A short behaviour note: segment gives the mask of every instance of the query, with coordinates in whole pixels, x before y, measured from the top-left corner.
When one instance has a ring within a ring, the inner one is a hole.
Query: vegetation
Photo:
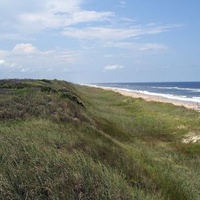
[[[200,135],[200,113],[184,108],[162,103],[148,102],[141,99],[135,99],[123,96],[117,93],[100,89],[77,85],[62,81],[52,80],[0,80],[0,199],[53,199],[83,199],[116,200],[120,199],[147,200],[163,199],[182,200],[199,200],[200,186],[200,143],[183,143],[183,139],[191,135]]]

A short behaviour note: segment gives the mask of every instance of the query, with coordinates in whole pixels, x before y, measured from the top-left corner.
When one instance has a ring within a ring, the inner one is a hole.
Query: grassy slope
[[[182,137],[190,132],[200,133],[200,117],[199,113],[169,104],[146,102],[140,99],[134,99],[112,92],[70,84],[66,82],[41,80],[33,81],[29,80],[23,81],[14,80],[10,81],[0,81],[0,190],[0,199],[134,199],[199,199],[200,188],[199,184],[200,180],[199,158],[200,148],[199,144],[181,144]]]

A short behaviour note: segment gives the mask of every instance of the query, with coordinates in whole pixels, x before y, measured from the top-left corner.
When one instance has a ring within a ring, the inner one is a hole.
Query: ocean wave
[[[160,89],[173,90],[189,91],[192,92],[200,92],[200,90],[198,87],[197,89],[193,88],[187,88],[173,87],[151,87],[155,89]]]
[[[108,87],[106,88],[112,89],[116,89],[129,92],[139,93],[148,95],[153,96],[162,97],[168,99],[180,101],[189,102],[196,103],[200,103],[200,97],[188,97],[184,95],[177,95],[167,94],[159,93],[151,92],[143,90],[134,90],[122,88],[116,88]]]
[[[196,103],[200,103],[200,97],[192,97],[182,96],[169,94],[157,93],[150,92],[146,91],[138,91],[138,92],[148,95],[156,96],[165,98],[179,101],[192,102]]]
[[[193,99],[195,99],[200,100],[200,97],[193,97]]]
[[[136,93],[145,94],[147,95],[160,97],[173,100],[177,101],[181,101],[195,103],[200,103],[200,97],[196,96],[190,97],[188,97],[184,95],[180,95],[166,94],[162,93],[150,92],[146,90],[136,90],[123,88],[119,87],[119,84],[117,88],[116,86],[117,84],[114,86],[109,85],[109,87],[104,85],[105,86],[101,85],[102,86],[98,85],[91,85],[89,86],[98,87],[103,87],[113,90],[111,89],[115,89],[123,91]],[[199,90],[200,92],[200,89]]]

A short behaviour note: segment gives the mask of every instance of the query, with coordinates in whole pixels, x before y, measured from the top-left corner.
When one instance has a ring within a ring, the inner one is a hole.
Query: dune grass
[[[141,200],[168,199],[199,199],[200,185],[200,171],[199,167],[200,161],[200,150],[199,143],[183,144],[182,140],[189,132],[200,133],[200,116],[197,112],[169,104],[146,102],[141,99],[132,99],[113,92],[71,84],[63,81],[35,80],[5,80],[0,82],[0,199],[108,199],[112,200],[125,199]]]

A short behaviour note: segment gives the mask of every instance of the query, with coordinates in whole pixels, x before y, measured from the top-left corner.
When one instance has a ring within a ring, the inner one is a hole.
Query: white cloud
[[[79,58],[79,53],[77,52],[61,49],[57,49],[59,50],[40,51],[35,55],[37,56],[39,60],[45,60],[49,61],[50,65],[59,66],[60,64],[65,65],[67,64],[76,62]]]
[[[118,70],[124,68],[124,66],[122,65],[108,65],[104,67],[104,73],[105,71],[109,71]]]
[[[79,9],[80,5],[82,1],[80,0],[67,1],[65,0],[47,0],[45,1],[43,0],[45,5],[45,8],[53,13],[62,12],[71,12]]]
[[[114,12],[103,12],[91,10],[82,9],[81,7],[85,0],[44,0],[40,1],[36,0],[31,0],[27,1],[21,0],[16,0],[13,2],[8,0],[4,1],[0,0],[0,11],[1,15],[0,22],[1,26],[0,35],[0,39],[4,39],[11,40],[9,39],[18,40],[20,39],[23,40],[24,35],[27,39],[27,34],[33,34],[41,31],[47,29],[54,29],[61,28],[82,23],[106,21],[114,16]]]
[[[110,47],[111,48],[113,47],[125,49],[133,52],[133,51],[139,55],[140,54],[145,52],[146,53],[150,53],[154,52],[155,53],[163,51],[168,49],[168,47],[166,45],[157,43],[147,43],[141,44],[143,43],[138,43],[122,41],[110,41],[102,43],[102,46],[108,48]]]
[[[168,31],[173,27],[171,26],[150,26],[152,27],[146,26],[134,26],[136,27],[126,28],[106,27],[88,27],[80,29],[76,28],[66,28],[64,32],[63,30],[63,35],[76,38],[76,39],[85,40],[91,40],[95,39],[111,41],[118,41],[133,38],[144,35],[152,35],[157,34]]]
[[[7,38],[20,39],[16,31],[19,33],[33,33],[38,32],[45,29],[51,29],[58,28],[65,29],[62,34],[79,39],[93,38],[91,39],[112,39],[112,35],[115,38],[119,37],[119,39],[130,38],[142,35],[151,34],[156,34],[161,33],[167,31],[174,27],[170,26],[159,26],[155,24],[141,26],[129,27],[132,22],[124,21],[125,25],[126,24],[124,28],[119,28],[122,24],[123,18],[117,17],[114,12],[105,11],[101,11],[88,10],[81,8],[84,1],[82,0],[75,0],[71,1],[61,0],[46,0],[40,1],[30,0],[28,3],[21,0],[17,0],[13,3],[12,1],[12,7],[11,12],[5,12],[5,10],[10,10],[11,5],[10,1],[2,2],[0,10],[2,20],[0,20],[1,24],[1,28],[5,30],[1,35],[4,34],[3,38]],[[76,28],[69,28],[70,26],[75,25],[82,23],[87,23],[91,22],[107,22],[107,26],[102,27],[98,26],[94,27]],[[119,2],[122,6],[126,5],[126,0],[120,0]],[[116,26],[112,27],[108,27],[109,22],[114,22]],[[11,30],[15,30],[15,32],[10,32],[6,34],[7,30]]]
[[[166,50],[167,48],[168,47],[162,44],[152,43],[149,43],[141,45],[139,49],[140,51],[155,50]]]
[[[103,47],[114,47],[128,49],[137,47],[137,44],[136,43],[128,42],[119,42],[113,41],[109,41],[104,43],[103,42]]]
[[[35,33],[48,28],[52,29],[53,28],[61,28],[72,25],[81,23],[101,21],[107,19],[115,15],[111,12],[98,12],[98,11],[82,9],[81,7],[84,1],[85,0],[44,0],[40,1],[34,0],[29,0],[27,3],[22,0],[16,0],[13,2],[7,0],[1,3],[0,11],[1,15],[0,24],[1,22],[1,29],[6,31],[11,29],[15,31],[7,33],[11,35],[9,37],[18,38],[18,35],[15,35],[16,31],[19,33]],[[8,37],[6,35],[5,34],[4,38]]]
[[[66,12],[62,12],[54,13],[50,12],[32,13],[26,13],[22,14],[19,18],[22,25],[22,26],[26,27],[30,27],[30,29],[28,30],[35,31],[32,29],[36,29],[38,31],[48,28],[61,28],[69,26],[76,24],[82,23],[99,21],[106,20],[107,17],[111,17],[114,13],[108,12],[84,11],[80,10],[79,10],[80,11],[75,11],[71,13]]]
[[[1,59],[0,61],[0,65],[3,65],[7,62],[5,60]]]
[[[91,22],[98,21],[102,21],[106,20],[110,17],[114,16],[114,13],[110,12],[104,12],[88,11],[78,11],[80,12],[76,12],[72,13],[71,18],[69,21],[72,21],[74,23]],[[69,22],[68,23],[69,25]]]
[[[79,61],[79,52],[72,51],[60,48],[55,49],[57,50],[52,50],[42,51],[40,50],[36,47],[29,43],[27,44],[16,44],[14,48],[9,51],[6,51],[6,55],[5,53],[0,60],[0,67],[2,68],[4,72],[15,71],[21,73],[21,72],[25,73],[29,72],[34,73],[34,71],[46,71],[50,68],[51,68],[55,71],[63,71],[63,69],[67,69],[73,64]],[[4,50],[0,50],[0,52],[3,51]]]
[[[2,66],[6,68],[21,68],[22,66],[18,64],[6,61],[7,60],[1,59],[0,62],[0,66]]]
[[[35,53],[37,52],[37,48],[31,44],[29,43],[25,43],[27,44],[21,43],[23,44],[18,44],[14,47],[12,51],[17,54],[30,54]]]

